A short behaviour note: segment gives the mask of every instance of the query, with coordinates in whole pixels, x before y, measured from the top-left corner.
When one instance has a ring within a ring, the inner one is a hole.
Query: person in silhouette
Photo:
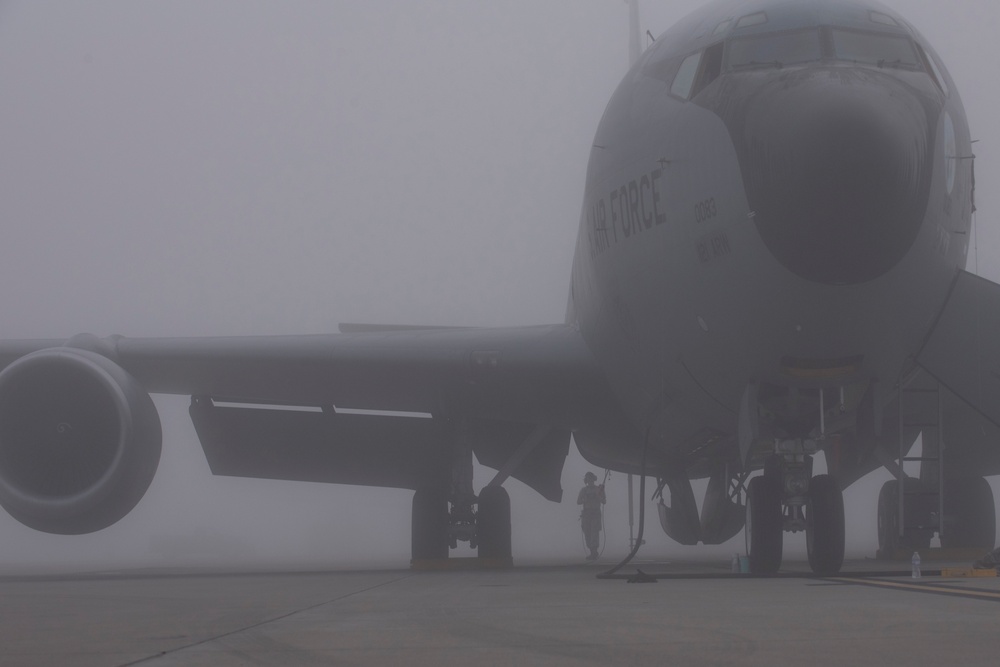
[[[598,550],[600,546],[600,533],[602,529],[602,507],[606,502],[604,484],[596,485],[597,476],[592,472],[587,472],[584,477],[584,487],[579,491],[577,504],[582,506],[581,517],[581,525],[586,541],[586,545],[590,552],[586,560],[595,560],[599,557]]]

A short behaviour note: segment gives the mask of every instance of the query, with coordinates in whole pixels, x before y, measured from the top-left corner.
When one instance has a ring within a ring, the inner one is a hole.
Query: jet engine
[[[17,520],[33,529],[56,534],[81,534],[101,530],[120,520],[139,502],[151,482],[159,462],[162,434],[159,417],[151,398],[138,382],[112,360],[93,351],[59,346],[31,353],[10,364],[0,375],[0,504]]]

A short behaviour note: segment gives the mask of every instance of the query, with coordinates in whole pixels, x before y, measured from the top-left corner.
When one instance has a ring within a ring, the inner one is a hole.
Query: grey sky
[[[562,321],[590,139],[627,61],[627,11],[620,0],[421,0],[260,2],[212,0],[52,2],[35,0],[0,3],[0,208],[4,233],[0,251],[0,336],[66,337],[81,331],[142,336],[328,332],[342,321],[494,326]],[[165,457],[148,496],[132,515],[105,532],[77,539],[35,534],[2,513],[0,567],[27,562],[116,563],[171,554],[192,559],[212,535],[218,553],[337,561],[377,553],[405,563],[409,540],[409,493],[210,478],[185,414],[185,399],[157,399],[164,419]],[[1000,31],[1000,5],[986,0],[896,0],[886,3],[904,14],[930,39],[958,83],[978,145],[979,273],[999,280],[996,188],[999,166],[995,40]],[[515,552],[582,554],[572,501],[586,466],[574,453],[563,480],[569,502],[548,504],[523,487],[513,486]],[[642,2],[643,28],[657,35],[700,2]],[[624,547],[624,476],[612,479],[611,539]],[[679,553],[652,523],[651,548]],[[870,522],[877,487],[870,494],[858,508]]]

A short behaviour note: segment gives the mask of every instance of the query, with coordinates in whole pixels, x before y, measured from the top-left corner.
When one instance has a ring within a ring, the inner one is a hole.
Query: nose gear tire
[[[824,474],[813,477],[810,483],[809,500],[806,509],[806,538],[809,563],[814,573],[822,575],[830,575],[838,573],[843,563],[845,544],[845,518],[842,492],[836,482],[831,476]]]
[[[783,521],[780,480],[777,476],[763,475],[750,480],[747,491],[746,522],[745,529],[747,554],[751,573],[758,574],[775,574],[781,565],[783,545]]]

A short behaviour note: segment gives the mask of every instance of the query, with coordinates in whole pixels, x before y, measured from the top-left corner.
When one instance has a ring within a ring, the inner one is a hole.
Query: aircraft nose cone
[[[930,177],[928,154],[931,138],[927,107],[898,82],[877,72],[862,73],[846,70],[840,73],[832,71],[788,81],[747,108],[742,129],[741,170],[758,233],[775,257],[790,270],[808,280],[830,284],[853,284],[871,280],[890,270],[912,246],[925,215]]]

